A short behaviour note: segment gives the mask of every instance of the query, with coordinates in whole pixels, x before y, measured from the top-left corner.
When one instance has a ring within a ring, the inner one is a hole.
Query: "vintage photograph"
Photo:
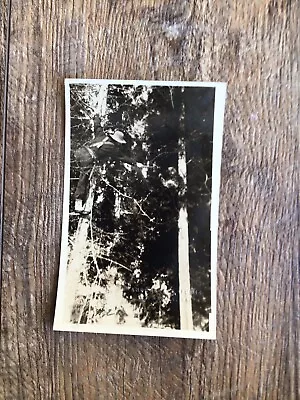
[[[222,137],[226,83],[133,81],[67,79],[65,83],[66,122],[64,203],[60,268],[54,330],[63,330],[214,339],[216,334],[216,286],[218,211]]]

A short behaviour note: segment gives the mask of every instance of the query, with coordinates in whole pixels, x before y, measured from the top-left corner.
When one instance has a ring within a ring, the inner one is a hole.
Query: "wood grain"
[[[291,0],[222,1],[146,0],[134,1],[94,0],[80,1],[12,0],[11,4],[7,104],[3,255],[2,259],[1,346],[1,399],[293,399],[299,398],[299,253],[297,249],[299,169],[298,135],[299,115],[299,2]],[[64,77],[199,80],[225,81],[229,82],[224,138],[220,215],[218,267],[218,333],[216,342],[188,340],[52,332],[52,326],[59,260],[63,182],[64,123],[63,82]],[[3,28],[7,22],[1,19],[1,62],[4,54]],[[5,72],[1,66],[1,90]],[[2,1],[1,11],[7,4]]]
[[[7,72],[8,38],[7,34],[9,29],[8,22],[9,20],[8,15],[9,11],[7,2],[6,0],[1,2],[0,9],[0,85],[1,89],[0,94],[0,157],[0,223],[0,240],[2,244],[3,203],[3,160],[3,156],[5,145],[3,148],[3,143],[5,143],[6,130],[6,126],[5,122],[6,118],[6,102],[7,80]],[[0,258],[2,258],[2,245],[0,251]],[[0,283],[1,281],[1,270],[0,272]]]

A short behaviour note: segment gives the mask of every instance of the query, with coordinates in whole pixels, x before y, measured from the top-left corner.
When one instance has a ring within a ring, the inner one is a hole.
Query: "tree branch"
[[[112,185],[104,178],[103,179],[103,180],[107,185],[113,189],[120,195],[125,198],[127,198],[133,201],[137,206],[143,215],[146,216],[152,223],[155,219],[156,218],[151,218],[143,209],[139,202],[137,200],[130,196],[123,193],[118,189]]]
[[[113,260],[100,254],[98,254],[98,257],[110,262],[119,266],[131,272],[133,272],[132,269],[129,268],[120,263]]]

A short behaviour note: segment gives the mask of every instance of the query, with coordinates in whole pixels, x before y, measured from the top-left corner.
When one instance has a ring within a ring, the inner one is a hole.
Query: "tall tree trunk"
[[[183,182],[183,189],[180,195],[184,197],[184,201],[181,206],[179,213],[178,226],[178,252],[179,274],[179,292],[180,314],[180,328],[184,330],[192,330],[193,328],[192,308],[190,282],[189,255],[189,245],[188,222],[187,206],[185,196],[187,188],[187,167],[186,163],[185,136],[185,108],[183,95],[184,93],[184,88],[181,89],[181,103],[179,121],[180,132],[179,135],[178,166],[178,172]]]
[[[94,175],[93,177],[94,167],[91,172],[89,190],[87,199],[83,207],[84,212],[88,214],[79,218],[78,225],[72,249],[69,255],[69,259],[66,282],[66,292],[65,307],[66,319],[72,322],[81,322],[76,320],[77,312],[74,317],[72,316],[74,307],[76,304],[76,298],[78,295],[78,290],[80,282],[80,274],[84,270],[89,252],[87,241],[88,230],[91,225],[91,219],[96,183],[96,178]],[[99,115],[101,119],[106,114],[107,102],[107,86],[102,86],[99,96],[99,100],[96,111]]]

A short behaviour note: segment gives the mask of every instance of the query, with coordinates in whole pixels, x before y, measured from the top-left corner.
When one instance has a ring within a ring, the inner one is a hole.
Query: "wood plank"
[[[0,149],[0,241],[2,244],[2,232],[3,210],[3,179],[3,154],[5,150],[5,145],[3,148],[4,139],[6,134],[5,127],[6,111],[7,89],[6,81],[7,73],[7,59],[8,51],[7,47],[8,43],[7,39],[9,27],[8,23],[9,19],[9,10],[8,3],[6,0],[1,2],[0,9],[0,85],[1,89],[0,94]],[[0,257],[2,260],[2,248],[0,251]],[[0,282],[1,280],[1,270],[0,272]]]
[[[299,340],[299,294],[295,286],[299,280],[297,238],[297,143],[299,88],[296,76],[299,71],[298,2],[281,0],[249,3],[244,0],[228,3],[197,0],[193,2],[183,1],[142,0],[137,3],[88,0],[84,2],[28,0],[24,2],[12,0],[10,49],[3,259],[1,339],[3,388],[0,397],[7,399],[227,399],[297,399],[297,344]],[[52,332],[52,326],[60,247],[64,137],[63,82],[64,77],[151,79],[220,80],[229,82],[224,144],[220,212],[218,326],[217,342]]]
[[[0,7],[0,320],[1,318],[1,303],[2,265],[2,249],[3,227],[3,189],[4,183],[3,179],[4,175],[3,171],[4,165],[5,142],[6,132],[6,113],[7,91],[7,72],[8,40],[7,40],[9,33],[9,10],[8,3],[6,0],[1,2]],[[0,357],[0,398],[4,398],[4,393],[3,376],[1,373],[3,364],[2,363],[3,357]],[[1,334],[1,328],[0,330],[0,336]]]

